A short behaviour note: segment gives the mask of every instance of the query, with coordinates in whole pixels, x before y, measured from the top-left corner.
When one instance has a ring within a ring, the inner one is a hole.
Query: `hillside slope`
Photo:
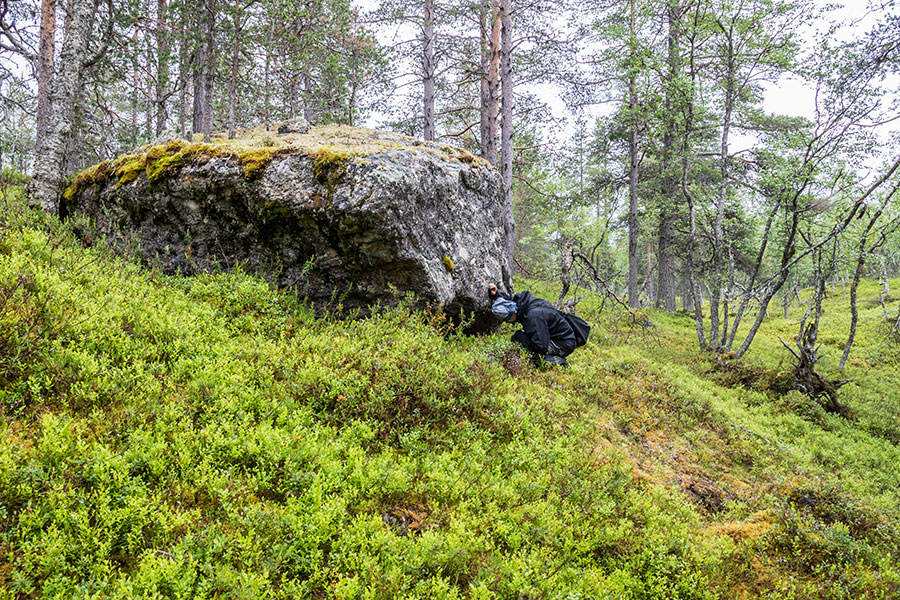
[[[243,272],[170,278],[92,245],[87,223],[62,224],[6,198],[0,211],[0,598],[887,598],[899,595],[900,413],[896,352],[885,341],[881,304],[868,304],[844,397],[855,418],[831,416],[794,391],[780,396],[771,391],[783,352],[777,338],[793,336],[792,326],[774,316],[741,367],[724,367],[694,349],[686,316],[651,313],[655,329],[629,329],[610,311],[596,316],[593,340],[572,356],[569,370],[534,370],[507,341],[509,331],[478,338],[458,334],[441,315],[394,307],[366,320],[315,319],[301,300]],[[843,300],[838,292],[829,302],[823,328],[828,361],[842,338]],[[871,300],[874,284],[860,292]]]

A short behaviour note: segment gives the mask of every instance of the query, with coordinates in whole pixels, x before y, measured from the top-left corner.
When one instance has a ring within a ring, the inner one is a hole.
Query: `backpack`
[[[576,347],[584,346],[590,334],[590,327],[588,323],[576,315],[565,312],[560,312],[564,317],[571,327],[574,333],[576,342]]]

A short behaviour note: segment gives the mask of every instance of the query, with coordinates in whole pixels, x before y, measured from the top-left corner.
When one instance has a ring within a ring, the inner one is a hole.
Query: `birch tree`
[[[850,287],[850,300],[851,320],[848,335],[839,364],[839,370],[843,372],[855,338],[858,321],[857,290],[868,258],[887,242],[888,237],[896,231],[900,225],[900,217],[895,217],[886,223],[879,225],[879,220],[900,188],[900,182],[894,184],[889,192],[882,195],[875,210],[871,214],[859,236],[859,240],[856,249],[856,259]]]
[[[719,185],[714,199],[715,213],[713,222],[709,346],[714,349],[728,345],[727,325],[720,324],[720,309],[728,279],[725,267],[725,258],[727,254],[725,212],[731,195],[732,181],[731,165],[735,158],[730,155],[730,140],[736,112],[744,108],[751,108],[760,99],[755,91],[760,82],[775,80],[790,67],[798,48],[793,39],[799,25],[810,15],[804,3],[766,0],[741,0],[735,3],[727,2],[717,5],[711,15],[713,34],[714,53],[712,62],[713,80],[718,88],[721,120],[718,154]],[[729,309],[727,296],[723,312],[727,317]]]
[[[98,53],[106,50],[102,45],[97,53],[91,54],[91,36],[97,4],[92,0],[70,0],[68,21],[60,55],[59,66],[51,86],[47,129],[36,154],[34,174],[29,190],[32,201],[49,212],[57,213],[59,205],[59,194],[64,175],[66,144],[74,126],[75,110],[85,69],[99,58]],[[111,12],[106,18],[113,18]]]

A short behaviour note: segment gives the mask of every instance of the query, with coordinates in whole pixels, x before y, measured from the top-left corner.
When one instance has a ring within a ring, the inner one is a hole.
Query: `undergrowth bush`
[[[897,450],[885,439],[830,415],[825,425],[779,406],[758,391],[719,385],[703,374],[703,360],[676,361],[684,352],[664,316],[653,315],[655,343],[623,344],[612,335],[598,335],[572,356],[568,370],[534,368],[509,340],[509,325],[495,335],[471,338],[439,312],[413,310],[408,302],[378,309],[365,319],[317,318],[298,296],[242,271],[170,278],[82,241],[68,225],[6,200],[0,240],[0,598],[674,598],[793,597],[887,597],[897,589],[896,484]],[[780,485],[800,471],[817,484]]]

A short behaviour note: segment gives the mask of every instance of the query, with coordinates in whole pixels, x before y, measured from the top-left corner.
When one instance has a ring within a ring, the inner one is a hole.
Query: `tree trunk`
[[[228,114],[229,129],[228,132],[228,139],[232,139],[236,138],[235,109],[236,93],[240,52],[242,27],[240,11],[236,5],[233,21],[235,38],[232,57],[231,74],[229,89]]]
[[[143,91],[142,95],[144,100],[143,110],[144,140],[149,141],[153,140],[155,136],[157,110],[156,95],[158,87],[158,78],[149,75],[154,61],[153,49],[156,43],[150,43],[149,32],[145,29],[143,49],[146,58],[143,74],[144,83],[147,87]],[[153,0],[145,0],[145,5],[141,7],[149,20],[151,12],[150,5]]]
[[[88,53],[92,21],[95,7],[93,0],[70,0],[70,24],[67,29],[60,56],[59,68],[53,79],[50,90],[50,104],[46,132],[36,153],[34,174],[29,191],[32,201],[50,213],[57,213],[59,209],[59,193],[63,182],[66,145],[74,124],[75,106]]]
[[[854,340],[858,321],[857,294],[857,290],[863,267],[865,263],[865,250],[866,240],[864,235],[860,246],[857,264],[851,284],[850,289],[850,298],[851,320],[848,338],[839,363],[839,370],[843,372]]]
[[[179,64],[178,68],[179,72],[177,85],[179,90],[178,110],[179,116],[179,125],[178,130],[180,135],[185,138],[189,138],[187,126],[187,118],[190,108],[190,104],[188,94],[188,73],[193,64],[190,58],[188,32],[190,28],[189,25],[192,19],[182,11],[180,15],[179,36]]]
[[[205,26],[205,39],[207,62],[204,71],[205,105],[203,111],[203,127],[204,141],[209,142],[213,128],[214,82],[216,62],[215,32],[216,6],[216,0],[208,0],[208,6],[206,13],[207,22]]]
[[[199,43],[194,52],[192,58],[192,76],[193,80],[192,109],[192,134],[202,133],[204,119],[203,110],[206,104],[205,71],[205,66],[208,61],[206,54],[206,47],[204,43]],[[201,16],[199,23],[203,21]]]
[[[484,0],[484,21],[482,25],[482,65],[481,94],[481,151],[482,157],[493,165],[497,163],[497,137],[499,106],[499,78],[500,39],[501,35],[499,0]]]
[[[654,269],[653,266],[653,256],[652,239],[647,239],[647,259],[645,287],[647,290],[647,306],[655,306],[656,300],[656,289],[653,278]]]
[[[132,69],[132,86],[131,109],[131,145],[135,148],[138,144],[138,116],[140,92],[140,75],[139,71],[140,67],[139,60],[140,53],[138,49],[139,38],[138,33],[139,30],[136,18],[133,24],[134,30],[131,41],[132,45],[131,53]]]
[[[72,27],[74,11],[73,7],[76,0],[63,0],[62,5],[64,12],[64,29],[63,34],[64,38],[68,35],[68,31],[72,30]]]
[[[725,105],[720,150],[720,183],[716,203],[716,215],[714,227],[713,268],[710,322],[710,344],[714,349],[719,347],[720,331],[719,306],[724,282],[724,261],[725,243],[724,220],[725,206],[729,189],[728,155],[730,126],[733,112],[735,90],[733,49],[731,36],[729,31],[728,40],[728,58],[725,94]],[[723,329],[727,330],[727,323]]]
[[[157,52],[156,111],[155,136],[160,136],[165,129],[167,113],[165,108],[167,90],[169,83],[169,70],[168,66],[170,49],[167,16],[167,0],[157,0]]]
[[[631,64],[628,88],[629,97],[628,102],[630,115],[629,157],[630,161],[629,179],[628,250],[628,305],[632,308],[639,308],[638,269],[639,269],[638,256],[639,229],[638,216],[638,198],[637,193],[639,172],[637,107],[638,103],[636,84],[636,65]],[[636,37],[636,0],[631,0],[630,7],[630,60],[637,60]]]
[[[751,300],[753,291],[762,265],[769,238],[769,234],[780,204],[776,202],[770,211],[762,237],[761,243],[750,279],[746,287],[746,291],[743,297],[733,320],[725,348],[731,350],[739,326],[745,312]]]
[[[312,86],[312,79],[308,72],[304,71],[303,76],[304,93],[303,98],[303,115],[308,123],[313,123],[313,113],[310,101],[310,97]]]
[[[782,339],[782,343],[798,360],[794,373],[794,388],[806,394],[812,399],[820,403],[825,410],[832,413],[847,416],[849,411],[837,400],[837,390],[848,381],[828,381],[814,369],[819,358],[817,338],[822,303],[825,293],[825,282],[827,274],[823,272],[821,264],[821,255],[816,255],[813,259],[816,265],[816,276],[815,293],[811,301],[810,313],[801,320],[799,332],[796,342],[797,351],[792,350]],[[807,324],[807,319],[811,313],[814,321]]]
[[[674,228],[675,220],[674,210],[665,208],[660,218],[660,224],[658,234],[658,254],[657,259],[658,285],[656,299],[656,306],[673,313],[676,309],[675,296],[675,254],[674,250],[675,240]]]
[[[867,256],[879,248],[886,240],[887,233],[882,229],[880,238],[872,246],[867,248],[869,236],[872,230],[898,188],[895,186],[893,191],[887,195],[878,209],[871,217],[861,236],[858,248],[857,262],[851,283],[850,292],[851,323],[847,341],[839,365],[839,370],[843,372],[854,340],[858,321],[857,296],[857,288],[863,271]],[[887,274],[884,272],[885,284],[887,290]],[[884,295],[882,295],[882,304],[884,307]],[[885,307],[885,316],[887,321],[887,312]]]
[[[682,197],[687,201],[689,214],[689,226],[685,256],[692,296],[696,298],[699,294],[699,286],[697,281],[694,260],[694,244],[697,234],[695,203],[693,196],[688,187],[689,153],[690,135],[693,130],[694,106],[694,87],[697,76],[695,57],[696,46],[692,40],[690,47],[689,66],[690,87],[689,93],[685,99],[685,113],[683,129],[681,137],[681,171],[680,182]],[[698,343],[701,351],[707,348],[704,330],[704,321],[702,311],[702,302],[694,302],[694,318]],[[675,311],[675,297],[671,299],[672,305],[671,312]],[[673,275],[673,293],[674,291],[674,273]]]
[[[512,59],[513,39],[513,25],[511,19],[511,0],[501,0],[501,69],[502,99],[501,126],[501,176],[503,184],[504,198],[504,205],[510,225],[515,229],[512,208],[513,125],[514,91]],[[513,237],[510,235],[507,249],[508,261],[511,266],[514,248]],[[512,278],[511,267],[508,277]]]
[[[571,271],[574,256],[573,253],[573,246],[571,242],[567,242],[564,238],[560,240],[560,254],[559,259],[561,290],[556,305],[557,309],[562,310],[564,300],[570,289],[572,284]]]
[[[657,257],[658,285],[656,305],[671,313],[676,309],[675,276],[675,228],[679,191],[679,179],[675,172],[676,129],[675,116],[675,87],[681,68],[680,40],[678,30],[681,13],[680,5],[674,4],[668,8],[668,84],[665,95],[665,111],[667,120],[663,140],[663,204],[660,214]]]
[[[264,118],[266,131],[270,131],[271,113],[270,84],[271,60],[271,49],[273,45],[275,29],[275,20],[273,17],[269,25],[268,40],[265,49],[266,56],[265,59],[264,84]]]
[[[799,204],[799,198],[806,186],[802,187],[792,195],[790,211],[791,220],[782,254],[778,277],[771,283],[760,301],[760,309],[755,320],[742,344],[736,353],[737,358],[741,358],[749,348],[767,313],[768,305],[787,280],[789,275],[789,264],[795,252],[795,241],[798,233],[801,210]],[[732,326],[736,329],[737,323]]]
[[[41,0],[41,14],[37,77],[37,84],[38,88],[37,99],[36,130],[36,148],[40,146],[47,129],[50,97],[50,88],[53,80],[56,24],[56,0]]]
[[[696,277],[693,258],[694,248],[694,242],[696,235],[696,221],[694,201],[684,184],[683,189],[685,198],[688,204],[689,216],[689,227],[685,260],[687,264],[690,291],[693,302],[696,333],[700,349],[705,350],[707,346],[704,330],[704,323],[702,311],[702,295]],[[684,165],[684,173],[682,177],[686,177],[687,165],[687,156],[683,157]]]
[[[729,248],[729,273],[726,286],[723,291],[723,310],[722,323],[721,338],[719,343],[721,348],[725,346],[728,338],[730,310],[732,297],[734,286],[735,262],[733,252]]]
[[[204,0],[200,22],[203,29],[203,37],[195,55],[196,59],[194,74],[194,90],[193,133],[203,133],[204,141],[209,142],[212,130],[212,111],[213,91],[212,87],[215,64],[215,41],[214,37],[215,17],[215,0]]]
[[[83,110],[84,104],[84,89],[83,84],[80,84],[73,102],[75,107],[73,118],[73,127],[66,144],[65,159],[63,166],[63,174],[74,173],[80,171],[87,167],[86,156],[87,149],[84,141],[85,135],[85,128],[76,126],[84,121],[84,115]],[[96,159],[89,162],[95,163]]]
[[[434,7],[433,0],[425,0],[424,8],[423,49],[423,81],[424,91],[423,96],[424,124],[423,139],[430,141],[435,139],[435,73],[434,50],[435,33],[434,24]]]

